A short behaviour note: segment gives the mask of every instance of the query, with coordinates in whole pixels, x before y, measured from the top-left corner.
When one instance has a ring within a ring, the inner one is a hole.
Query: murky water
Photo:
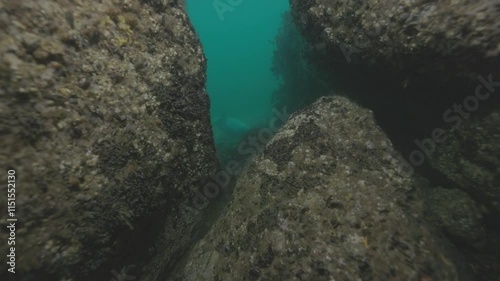
[[[274,39],[281,25],[282,13],[289,10],[289,4],[287,0],[266,1],[266,0],[219,1],[187,0],[189,15],[202,42],[205,54],[208,60],[207,87],[211,102],[211,114],[216,145],[220,149],[239,141],[248,130],[268,121],[272,114],[272,94],[279,87],[280,81],[271,73],[272,59],[275,48]]]

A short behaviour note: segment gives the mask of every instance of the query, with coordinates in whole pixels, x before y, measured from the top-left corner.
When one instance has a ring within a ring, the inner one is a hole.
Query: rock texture
[[[371,0],[365,1],[341,0],[291,0],[292,10],[305,35],[317,45],[330,46],[331,55],[335,54],[338,60],[376,65],[387,64],[400,70],[411,70],[415,73],[422,73],[436,75],[442,79],[449,79],[460,73],[465,74],[497,71],[500,54],[500,24],[497,19],[500,15],[500,7],[498,1],[492,0],[470,1],[472,0],[418,1],[392,0],[388,1]]]
[[[477,201],[486,206],[494,213],[500,214],[500,110],[493,110],[485,115],[466,122],[457,130],[449,132],[448,140],[443,144],[438,147],[436,153],[431,156],[431,163],[433,167],[441,172],[453,181],[454,185],[472,195]]]
[[[404,172],[405,164],[400,161],[389,140],[375,123],[371,112],[356,105],[344,98],[322,98],[311,106],[294,115],[289,121],[267,145],[263,154],[254,159],[243,172],[237,183],[232,204],[206,236],[196,244],[186,261],[184,271],[177,276],[177,280],[418,280],[470,280],[467,274],[459,271],[464,268],[445,241],[424,223],[420,197],[414,181]]]
[[[113,272],[125,272],[136,277],[140,274],[141,266],[157,253],[161,262],[150,274],[159,274],[187,244],[193,225],[199,217],[180,214],[177,205],[190,199],[192,191],[201,186],[207,176],[215,171],[216,163],[209,117],[209,100],[204,88],[206,62],[199,42],[185,13],[182,1],[106,0],[102,1],[32,0],[22,1],[8,0],[0,2],[0,165],[3,173],[14,168],[17,177],[16,212],[17,219],[16,276],[19,280],[109,280],[114,278]],[[0,279],[7,280],[6,263],[4,254],[0,267]],[[1,228],[5,229],[7,211],[0,214]],[[6,210],[7,200],[1,199],[0,209]],[[5,185],[1,185],[2,198],[7,198]],[[0,253],[6,253],[6,243],[1,242]],[[151,243],[161,236],[156,245]]]
[[[379,123],[406,160],[410,160],[412,153],[419,153],[425,160],[414,165],[416,170],[431,181],[431,186],[444,186],[453,196],[438,196],[433,202],[440,205],[433,208],[437,222],[450,215],[465,216],[463,221],[454,219],[441,224],[443,231],[453,238],[460,250],[468,251],[468,246],[477,250],[471,259],[479,267],[483,264],[494,264],[476,270],[484,273],[481,280],[495,280],[499,273],[499,267],[500,237],[498,219],[500,212],[500,158],[499,135],[500,121],[498,114],[500,107],[500,30],[499,26],[500,6],[497,0],[473,1],[466,0],[450,1],[414,1],[392,0],[388,1],[318,0],[291,0],[292,12],[296,24],[316,50],[312,59],[318,67],[330,74],[337,93],[342,93],[373,111]],[[430,138],[437,128],[442,131],[445,139],[441,142],[434,142],[434,147],[428,151],[419,147],[418,142]],[[473,203],[464,199],[467,207],[460,210],[450,198],[471,198]],[[490,253],[485,257],[478,244],[478,239]],[[477,208],[472,206],[479,206],[482,219],[477,219]],[[483,240],[483,229],[491,239]]]
[[[445,189],[441,187],[437,187],[428,192],[428,197],[427,204],[431,214],[435,218],[437,222],[449,236],[462,242],[477,248],[484,247],[486,240],[485,230],[481,220],[483,216],[477,204],[465,192],[455,189]]]
[[[296,22],[303,33],[316,48],[317,64],[330,73],[339,90],[373,110],[384,129],[407,158],[416,147],[413,141],[429,136],[435,128],[444,128],[448,137],[447,142],[441,145],[436,153],[427,157],[432,168],[495,212],[499,212],[498,162],[500,158],[497,129],[500,125],[497,117],[500,104],[500,29],[497,19],[500,15],[500,4],[495,0],[475,1],[466,0],[437,2],[392,0],[383,2],[376,0],[363,1],[291,0],[292,11]],[[452,114],[446,113],[450,108],[454,109]]]

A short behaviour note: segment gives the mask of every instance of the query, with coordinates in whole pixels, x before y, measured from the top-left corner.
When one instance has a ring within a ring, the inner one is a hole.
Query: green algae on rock
[[[7,0],[0,3],[0,132],[0,165],[3,171],[15,168],[18,182],[16,203],[20,220],[17,235],[18,277],[27,280],[107,280],[113,278],[111,271],[137,265],[131,275],[141,274],[141,266],[155,256],[161,256],[162,264],[167,264],[188,244],[190,231],[199,217],[183,217],[176,208],[179,202],[190,200],[190,195],[217,168],[209,116],[209,100],[204,88],[206,64],[201,46],[185,13],[182,1],[141,1],[137,0],[71,1],[59,0],[43,1],[31,0],[23,1]],[[0,278],[5,281],[6,264],[2,262]],[[6,200],[0,200],[0,209],[6,209]],[[0,218],[4,227],[6,213],[2,212]],[[6,244],[2,243],[0,249],[4,254]],[[164,267],[158,266],[155,271],[163,271]]]

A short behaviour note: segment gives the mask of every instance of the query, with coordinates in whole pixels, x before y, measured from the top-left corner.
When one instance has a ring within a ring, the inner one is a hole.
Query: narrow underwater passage
[[[237,1],[217,0],[213,1],[197,0],[187,0],[187,9],[191,20],[201,40],[208,63],[207,76],[207,89],[211,102],[211,118],[213,126],[215,143],[220,157],[220,152],[234,147],[250,129],[260,127],[268,122],[272,114],[272,96],[281,83],[271,71],[273,55],[275,48],[274,40],[281,24],[283,12],[289,11],[289,1],[285,0],[265,1],[267,0]]]

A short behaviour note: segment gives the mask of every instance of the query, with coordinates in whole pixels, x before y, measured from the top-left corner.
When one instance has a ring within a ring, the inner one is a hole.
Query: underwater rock
[[[188,256],[184,269],[174,280],[406,280],[470,280],[459,258],[445,240],[424,222],[421,200],[413,179],[407,175],[406,164],[401,161],[387,137],[375,123],[372,113],[341,97],[325,97],[295,114],[267,145],[263,154],[254,159],[244,170],[236,185],[233,201],[226,212],[203,239],[198,242]]]
[[[209,101],[205,89],[206,62],[198,39],[184,10],[183,1],[141,1],[137,0],[69,1],[8,0],[0,2],[0,166],[5,180],[8,168],[16,171],[16,215],[18,219],[16,237],[16,280],[111,280],[120,272],[129,276],[139,276],[144,264],[150,266],[147,275],[160,275],[178,252],[186,248],[193,225],[201,218],[196,214],[183,214],[176,207],[191,198],[191,194],[217,169],[209,115]],[[6,190],[2,184],[0,224],[2,229],[6,228],[7,204]],[[0,266],[0,280],[9,280],[7,265],[4,261]],[[0,253],[6,253],[7,243],[1,242]]]
[[[400,70],[410,70],[414,73],[423,73],[427,75],[440,77],[440,80],[446,80],[458,74],[466,76],[472,74],[497,72],[500,54],[500,24],[498,20],[500,13],[498,1],[490,0],[472,1],[468,0],[424,1],[412,1],[398,0],[384,1],[372,0],[364,1],[342,0],[331,1],[323,0],[291,0],[292,9],[296,22],[308,38],[319,48],[327,48],[330,56],[335,56],[337,61],[344,61],[348,63],[371,64],[379,66],[385,65]]]
[[[500,214],[500,117],[500,22],[500,7],[498,1],[491,0],[477,1],[462,0],[454,1],[406,1],[402,0],[382,1],[374,0],[362,1],[340,0],[291,0],[294,21],[316,50],[314,61],[316,65],[331,75],[336,92],[342,93],[373,111],[378,122],[404,157],[411,163],[412,156],[414,168],[436,186],[440,185],[466,192],[478,206],[485,207],[485,230],[490,237],[499,237],[498,218]],[[476,264],[483,264],[493,260],[498,264],[498,238],[493,243],[486,241],[486,248],[497,252],[476,260]],[[449,215],[445,200],[439,200],[435,209],[445,212],[441,216]],[[423,144],[424,140],[430,140],[436,131],[443,141]],[[491,275],[498,276],[497,266],[490,266]],[[471,232],[468,242],[479,237]]]
[[[441,187],[437,187],[430,190],[427,202],[428,208],[438,224],[442,227],[445,233],[453,239],[458,239],[459,241],[475,248],[479,248],[484,247],[486,238],[484,226],[481,221],[483,217],[479,208],[475,202],[465,192],[455,189],[445,189]]]
[[[313,51],[310,57],[316,67],[329,74],[334,93],[343,93],[374,112],[378,121],[398,148],[408,153],[413,150],[413,140],[428,135],[435,128],[452,123],[444,115],[450,106],[463,103],[470,95],[493,93],[475,110],[474,117],[490,110],[493,104],[499,109],[500,99],[497,89],[500,85],[500,29],[498,20],[500,13],[498,2],[493,0],[477,1],[462,0],[456,1],[406,1],[402,0],[382,1],[375,0],[361,1],[291,0],[291,8],[294,21],[302,33],[312,45]],[[467,107],[476,106],[471,102]]]
[[[248,133],[252,128],[241,120],[231,117],[224,116],[222,117],[213,117],[212,120],[214,135],[214,140],[216,144],[216,147],[226,147],[237,146],[244,135]]]
[[[248,132],[251,128],[241,120],[240,120],[236,118],[224,116],[225,117],[214,117],[213,119],[213,123],[221,127],[224,131],[228,131],[229,134],[238,135],[242,135]]]
[[[435,153],[431,155],[431,162],[432,167],[441,172],[459,188],[471,195],[478,202],[489,208],[490,211],[500,215],[500,110],[494,110],[483,116],[472,120],[464,121],[459,129],[448,132],[449,138],[441,145],[437,146]]]

